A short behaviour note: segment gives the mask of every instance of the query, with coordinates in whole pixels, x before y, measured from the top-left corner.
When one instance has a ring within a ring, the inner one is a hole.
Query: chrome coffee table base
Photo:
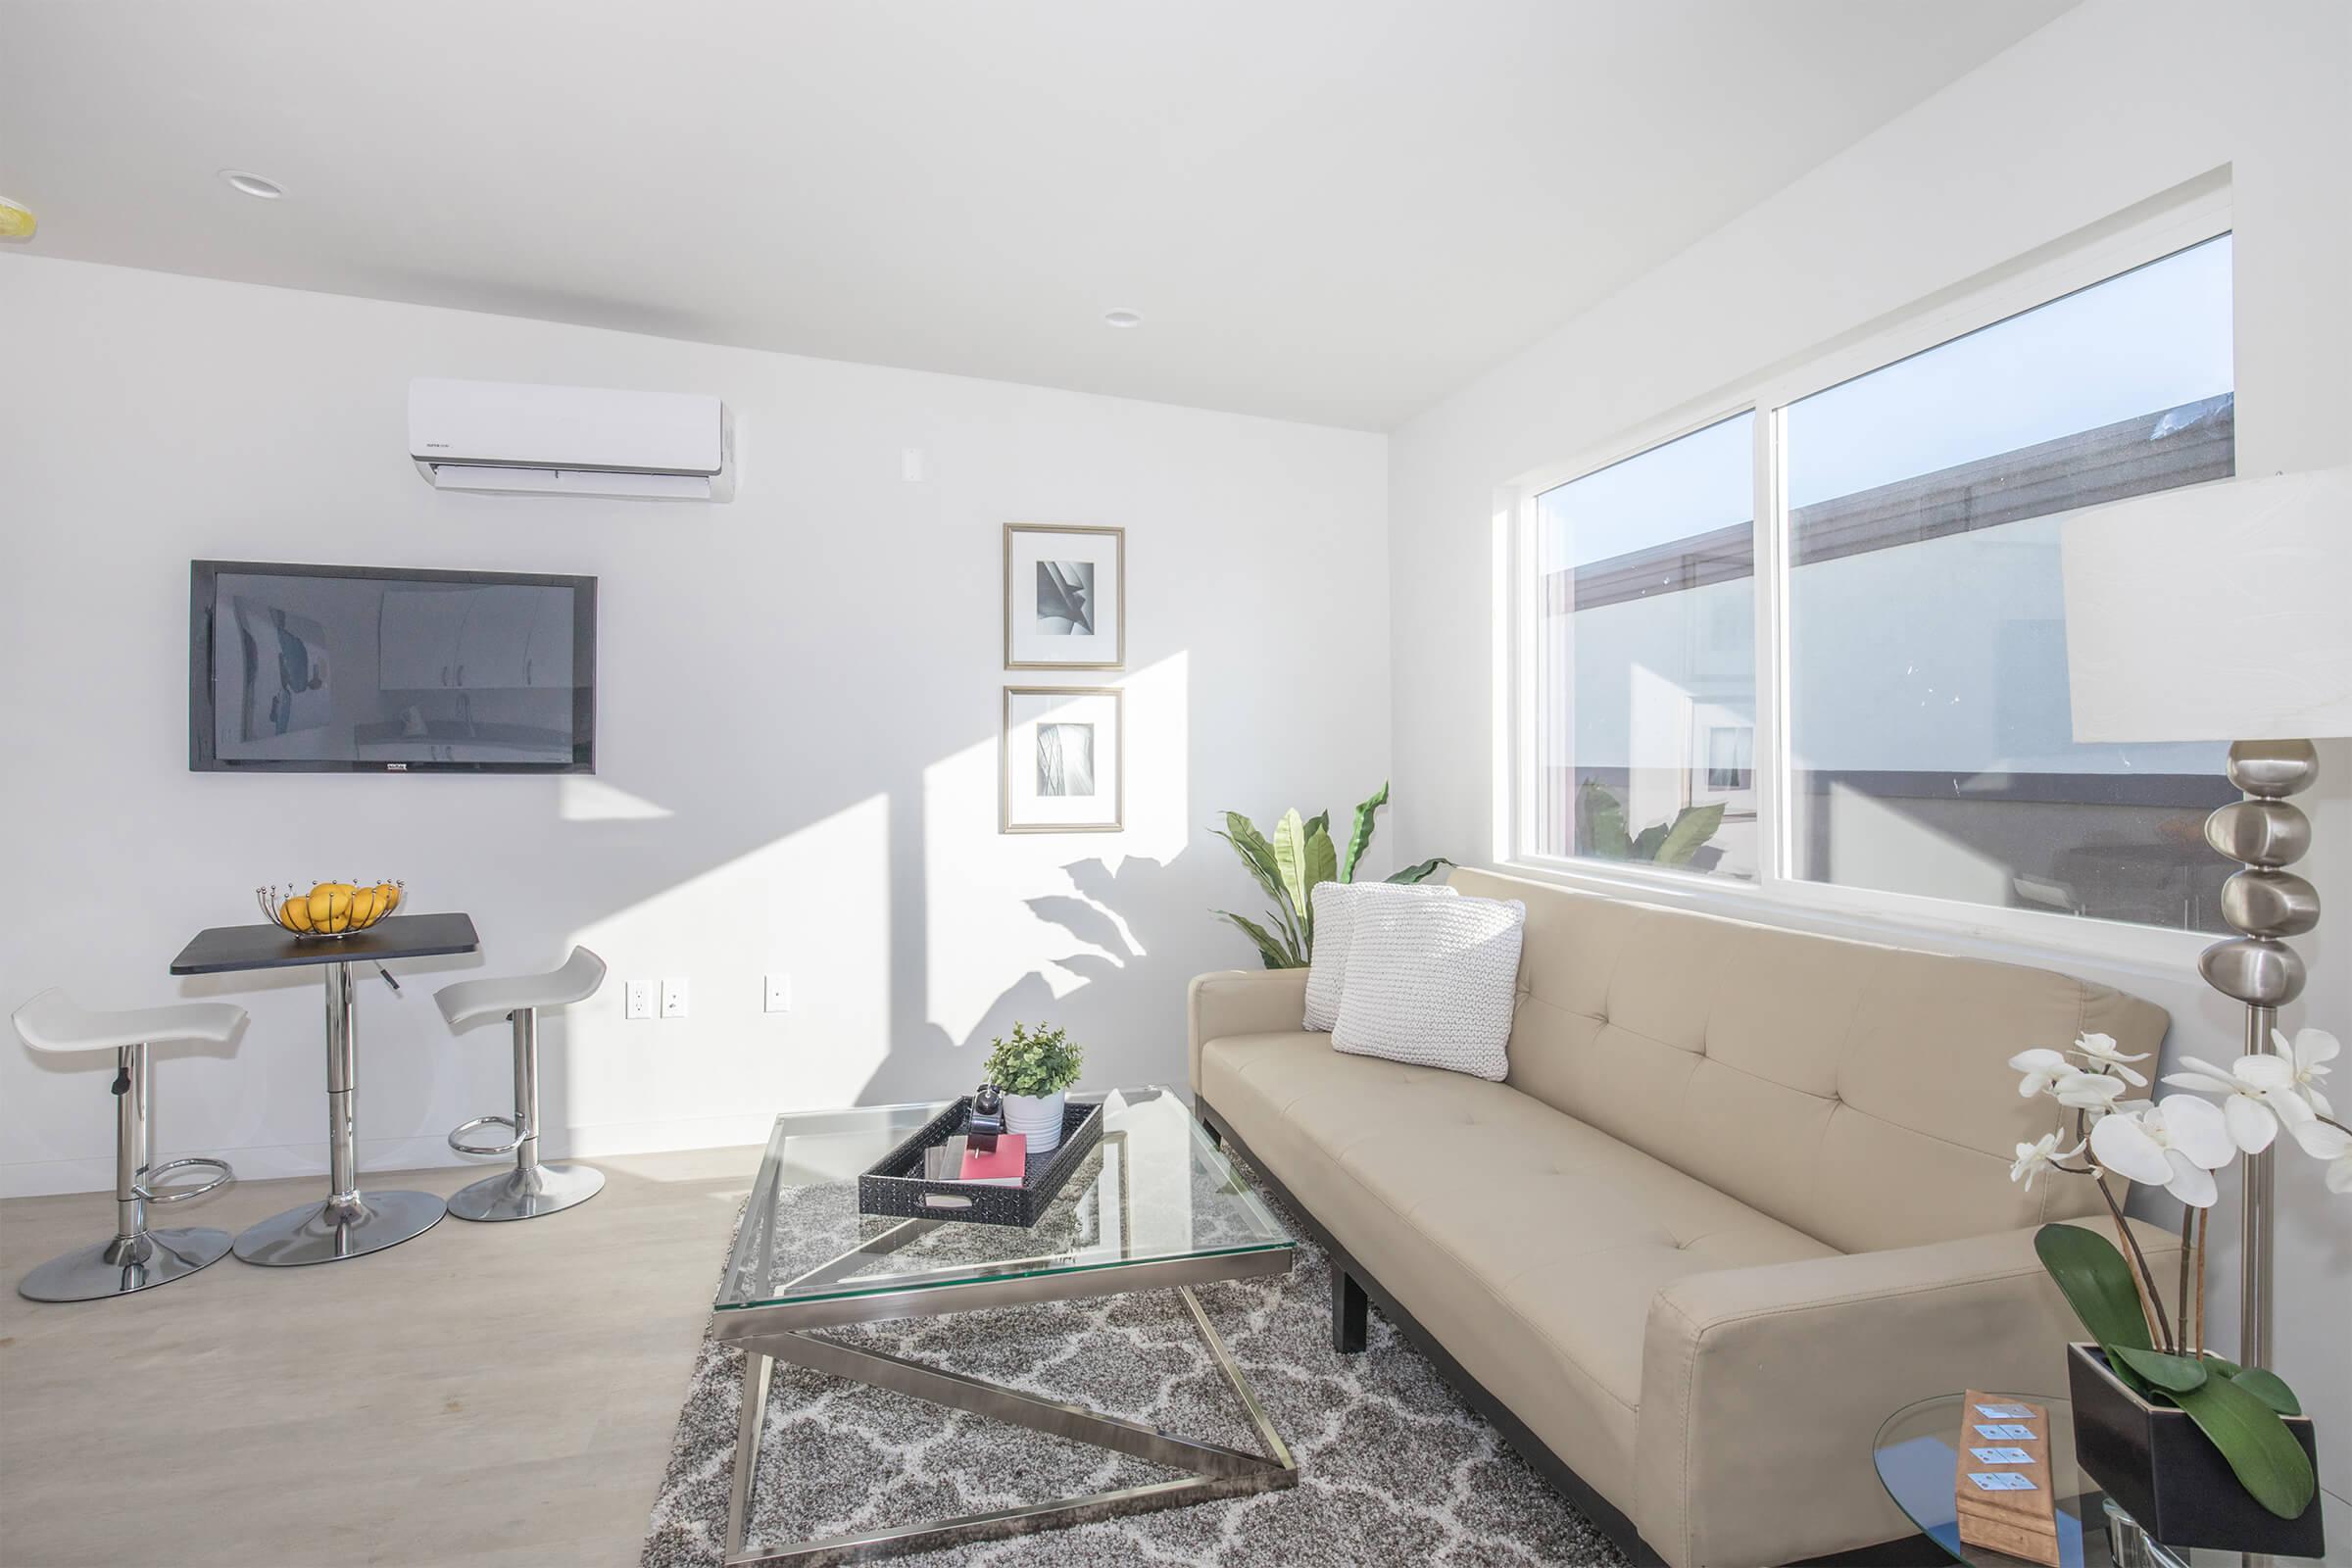
[[[353,1194],[348,1200],[294,1208],[260,1222],[237,1236],[233,1249],[240,1261],[263,1266],[296,1266],[331,1261],[379,1251],[420,1235],[439,1221],[447,1211],[444,1200],[431,1194],[410,1191],[372,1191]]]
[[[209,1227],[148,1230],[133,1239],[111,1239],[56,1257],[29,1272],[19,1284],[20,1294],[29,1299],[53,1302],[90,1300],[130,1294],[166,1284],[203,1269],[230,1251],[229,1233]]]
[[[471,1184],[446,1200],[449,1214],[467,1221],[506,1221],[532,1218],[561,1211],[580,1203],[597,1195],[605,1184],[604,1173],[592,1167],[558,1164],[534,1164],[527,1170],[517,1169]]]
[[[746,1362],[724,1562],[730,1568],[759,1564],[839,1565],[1011,1537],[1297,1485],[1296,1462],[1188,1285],[1179,1290],[1202,1340],[1267,1451],[1259,1454],[1176,1437],[1150,1426],[886,1354],[845,1346],[803,1331],[740,1337]],[[775,1358],[1100,1448],[1189,1474],[1181,1479],[765,1548],[747,1547],[751,1494],[769,1385]]]

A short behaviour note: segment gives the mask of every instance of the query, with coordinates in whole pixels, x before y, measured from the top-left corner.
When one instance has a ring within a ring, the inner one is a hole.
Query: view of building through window
[[[1788,772],[1780,794],[1792,854],[1778,873],[1790,879],[2156,925],[2219,931],[2218,888],[2231,866],[2202,844],[2202,816],[2232,797],[2218,745],[2078,745],[2070,732],[2059,513],[2234,472],[2230,240],[2227,234],[1791,403],[1783,412],[1787,549]],[[1758,823],[1754,415],[1745,413],[1543,493],[1536,501],[1531,849],[1539,855],[1640,861],[1750,880],[1767,872]]]

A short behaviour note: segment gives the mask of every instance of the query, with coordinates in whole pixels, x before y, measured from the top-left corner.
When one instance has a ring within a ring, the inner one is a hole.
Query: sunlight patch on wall
[[[559,815],[565,820],[577,821],[660,819],[673,816],[672,810],[622,789],[603,779],[586,775],[560,775],[556,781]]]
[[[947,756],[924,769],[923,798],[927,1019],[957,1041],[966,1040],[1006,993],[1036,975],[1057,1001],[1086,985],[1093,974],[1122,967],[1145,951],[1120,906],[1120,881],[1163,865],[1182,853],[1191,838],[1189,658],[1180,653],[1125,676],[1067,676],[1066,683],[1123,687],[1124,829],[1115,833],[1004,834],[1001,830],[1001,738],[997,735]],[[1049,673],[1027,684],[1062,684],[1065,679]]]
[[[549,1073],[564,1089],[562,1121],[579,1127],[708,1116],[710,1082],[724,1079],[734,1102],[761,1112],[852,1102],[890,1049],[890,818],[888,795],[876,794],[680,883],[653,891],[578,931],[574,938],[606,958],[610,976],[598,997],[565,1011],[564,1025],[566,1058],[594,1065]],[[626,980],[689,979],[690,1011],[684,1019],[627,1020],[622,1006]],[[764,1011],[764,976],[773,970],[791,975],[791,1010]]]

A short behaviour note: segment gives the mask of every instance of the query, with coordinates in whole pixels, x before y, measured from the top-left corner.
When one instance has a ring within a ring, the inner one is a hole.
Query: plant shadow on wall
[[[936,1099],[952,1087],[962,1093],[983,1080],[990,1045],[1021,1019],[1046,1020],[1065,1030],[1078,1048],[1131,1048],[1144,1054],[1156,1041],[1131,1040],[1137,996],[1160,993],[1169,999],[1170,1030],[1182,1031],[1183,989],[1199,961],[1180,951],[1157,955],[1123,910],[1157,908],[1156,899],[1173,897],[1174,864],[1128,855],[1115,871],[1100,857],[1063,864],[1070,891],[1028,897],[1019,902],[1059,937],[1060,952],[999,992],[972,1026],[958,1033],[927,1021],[915,1042],[903,1042],[876,1065],[858,1101],[862,1104]],[[1115,1050],[1079,1088],[1105,1089],[1126,1082]],[[1117,976],[1117,985],[1097,984]]]
[[[1379,791],[1356,807],[1344,855],[1329,835],[1330,811],[1303,819],[1294,807],[1279,819],[1271,835],[1262,834],[1243,812],[1227,811],[1225,828],[1210,830],[1230,844],[1274,904],[1265,924],[1226,909],[1212,911],[1250,936],[1267,969],[1306,967],[1311,963],[1314,937],[1313,889],[1324,882],[1352,883],[1360,858],[1374,835],[1377,811],[1388,803],[1389,785],[1384,782]],[[1398,884],[1416,884],[1452,862],[1441,856],[1399,870],[1384,880]]]

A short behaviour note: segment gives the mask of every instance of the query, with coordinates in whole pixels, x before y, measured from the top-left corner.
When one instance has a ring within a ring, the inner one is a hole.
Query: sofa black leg
[[[1368,1299],[1362,1288],[1338,1261],[1334,1260],[1332,1267],[1332,1336],[1334,1352],[1345,1354],[1362,1352],[1366,1344]]]

